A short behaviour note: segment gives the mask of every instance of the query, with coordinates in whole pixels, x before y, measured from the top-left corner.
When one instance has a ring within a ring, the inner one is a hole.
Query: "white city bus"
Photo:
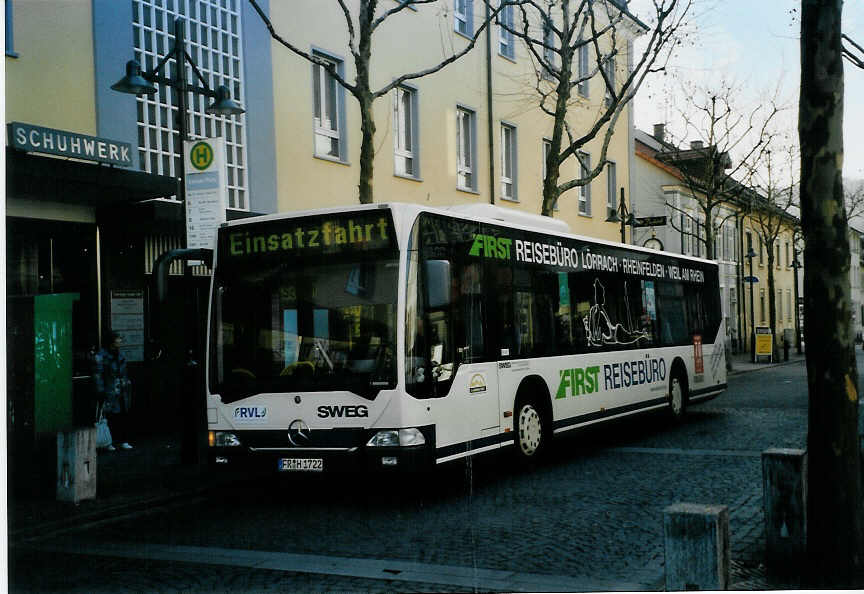
[[[210,313],[207,397],[210,455],[217,464],[247,466],[260,462],[274,471],[327,471],[351,468],[416,469],[506,447],[519,459],[533,459],[545,450],[554,434],[661,407],[680,418],[689,404],[715,397],[727,387],[717,265],[713,262],[573,235],[563,222],[488,205],[429,208],[406,204],[379,204],[266,216],[226,223],[218,232]]]

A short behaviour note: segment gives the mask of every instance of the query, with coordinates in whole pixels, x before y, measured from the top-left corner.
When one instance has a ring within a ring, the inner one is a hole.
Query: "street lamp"
[[[750,288],[750,298],[751,302],[750,315],[750,325],[751,327],[750,338],[751,362],[755,362],[755,331],[754,308],[755,310],[753,288],[754,280],[752,262],[756,254],[751,245],[748,249],[746,256],[749,262],[749,276],[748,280]]]
[[[191,92],[212,98],[214,102],[205,109],[205,114],[229,116],[242,114],[245,110],[231,98],[228,88],[222,84],[214,90],[210,88],[186,49],[183,21],[179,17],[174,20],[174,45],[168,53],[162,57],[154,69],[142,72],[140,64],[134,59],[126,63],[126,75],[113,85],[110,89],[124,93],[138,95],[151,95],[157,92],[155,82],[175,89],[178,109],[177,128],[181,158],[179,175],[178,198],[182,202],[184,226],[187,218],[185,193],[185,158],[183,144],[188,138],[187,93]],[[170,59],[174,59],[176,65],[170,77],[163,76],[160,72]],[[201,86],[187,82],[186,75],[187,62],[192,69]],[[184,247],[187,240],[184,234]]]
[[[616,223],[620,223],[621,243],[626,243],[625,226],[627,225],[634,226],[635,219],[633,214],[628,211],[625,202],[624,188],[620,187],[620,201],[618,207],[607,217],[606,222]]]
[[[180,17],[174,19],[174,44],[168,53],[162,57],[152,70],[143,72],[139,63],[134,59],[126,63],[126,75],[110,87],[115,91],[137,95],[152,95],[157,92],[156,83],[174,89],[178,111],[176,128],[179,138],[179,150],[180,154],[177,195],[181,205],[184,226],[188,225],[188,212],[185,183],[185,151],[184,144],[188,136],[187,93],[192,93],[209,97],[215,101],[206,108],[205,113],[224,116],[241,115],[245,110],[231,98],[227,87],[219,86],[214,90],[209,86],[186,49],[184,26]],[[197,396],[203,392],[203,379],[200,375],[196,353],[198,344],[198,315],[191,315],[186,318],[186,380],[189,384],[189,389],[196,398],[183,398],[183,413],[185,422],[181,455],[185,463],[199,461],[200,437],[207,425],[194,408]],[[187,302],[197,303],[188,258],[184,266],[185,285],[188,292]],[[165,77],[161,72],[171,58],[175,61],[175,68]],[[191,68],[199,84],[187,82],[187,63]],[[184,231],[182,239],[182,245],[188,249],[188,237]],[[186,250],[188,256],[195,250]]]
[[[796,339],[796,352],[799,356],[802,352],[799,299],[799,290],[798,288],[799,276],[798,276],[801,265],[798,259],[798,252],[797,248],[793,247],[793,260],[792,264],[794,275],[794,308]]]

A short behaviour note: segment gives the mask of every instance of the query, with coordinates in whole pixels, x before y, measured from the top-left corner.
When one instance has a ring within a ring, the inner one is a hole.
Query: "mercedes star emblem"
[[[292,445],[296,446],[307,445],[309,444],[311,432],[309,426],[303,421],[298,419],[291,422],[288,429],[288,438]]]

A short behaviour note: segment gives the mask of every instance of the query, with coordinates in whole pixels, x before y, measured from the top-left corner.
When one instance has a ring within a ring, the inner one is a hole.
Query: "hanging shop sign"
[[[637,228],[660,226],[666,225],[667,221],[665,214],[660,216],[638,217],[634,218],[633,226]]]
[[[186,202],[186,217],[187,247],[213,249],[215,245],[216,232],[218,228],[226,219],[227,191],[227,175],[224,138],[209,138],[200,140],[184,141]]]
[[[126,167],[132,167],[132,144],[104,138],[91,136],[18,122],[12,122],[7,125],[9,145],[18,150],[48,154]]]

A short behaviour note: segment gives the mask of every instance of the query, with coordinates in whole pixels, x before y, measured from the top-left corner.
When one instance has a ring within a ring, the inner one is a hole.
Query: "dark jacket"
[[[127,372],[126,358],[119,351],[115,354],[109,350],[101,349],[93,358],[93,378],[97,401],[104,403],[104,413],[127,413],[131,407],[131,387]]]

